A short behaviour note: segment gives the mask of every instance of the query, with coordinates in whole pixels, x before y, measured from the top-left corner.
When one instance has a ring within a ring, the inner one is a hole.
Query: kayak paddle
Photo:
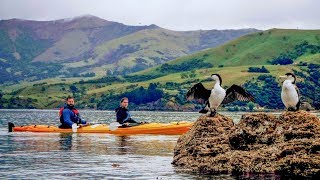
[[[112,132],[113,131],[117,129],[119,127],[123,125],[117,122],[112,122],[111,124],[110,122],[109,128]]]
[[[72,126],[72,132],[77,132],[77,129],[80,127],[75,123],[73,123]]]

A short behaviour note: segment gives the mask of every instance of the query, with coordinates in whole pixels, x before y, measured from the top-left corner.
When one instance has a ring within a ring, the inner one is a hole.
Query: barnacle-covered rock
[[[182,168],[186,171],[207,174],[236,173],[272,173],[305,177],[316,177],[320,176],[320,123],[319,118],[315,115],[305,111],[300,111],[296,112],[284,112],[278,118],[274,115],[265,113],[251,114],[244,114],[238,124],[234,124],[231,118],[218,114],[214,117],[201,116],[194,124],[190,131],[180,137],[174,151],[174,158],[172,164]]]

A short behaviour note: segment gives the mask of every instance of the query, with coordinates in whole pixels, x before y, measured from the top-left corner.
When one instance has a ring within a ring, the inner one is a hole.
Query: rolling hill
[[[283,107],[279,98],[280,82],[278,76],[288,72],[294,72],[298,77],[298,87],[305,90],[302,93],[304,101],[308,102],[318,109],[320,108],[320,91],[319,87],[320,71],[320,30],[295,30],[273,29],[265,31],[243,36],[217,47],[209,49],[179,58],[151,68],[138,72],[123,76],[119,76],[109,75],[99,79],[86,80],[86,79],[70,81],[64,77],[52,82],[46,81],[24,87],[3,96],[7,103],[10,102],[15,103],[15,108],[19,107],[19,102],[28,103],[30,107],[43,108],[47,108],[58,107],[62,98],[68,95],[75,95],[79,100],[79,107],[86,108],[111,109],[118,105],[118,99],[123,96],[138,97],[139,101],[133,100],[132,107],[136,109],[163,110],[194,110],[201,106],[185,101],[185,94],[192,84],[198,82],[203,82],[207,88],[212,88],[212,82],[204,77],[214,73],[218,73],[222,75],[223,81],[223,86],[230,86],[234,84],[244,85],[249,91],[252,91],[257,100],[257,104],[266,108],[278,109]],[[155,89],[162,91],[161,98],[154,99],[142,96],[155,91]],[[249,68],[253,67],[259,69],[263,67],[269,71],[264,73],[258,71],[254,72],[248,72]]]
[[[143,26],[129,26],[116,22],[109,21],[93,16],[83,16],[70,19],[65,19],[53,21],[34,21],[17,19],[5,20],[0,20],[0,83],[16,83],[24,81],[30,82],[38,80],[59,77],[100,77],[107,74],[111,75],[126,74],[139,71],[171,60],[186,55],[208,48],[215,47],[240,36],[259,31],[255,29],[223,30],[189,31],[183,32],[173,31],[161,28],[155,25]]]
[[[199,69],[199,65],[203,65],[215,67],[223,67],[251,65],[271,65],[273,60],[283,56],[287,56],[297,63],[301,61],[306,62],[319,64],[320,62],[319,56],[320,36],[320,30],[297,30],[275,29],[265,31],[246,35],[231,41],[218,47],[206,50],[187,56],[182,57],[159,66],[136,73],[147,75],[167,73],[176,67],[180,67],[181,71],[189,71],[195,69]],[[190,62],[198,61],[198,66],[188,66]]]

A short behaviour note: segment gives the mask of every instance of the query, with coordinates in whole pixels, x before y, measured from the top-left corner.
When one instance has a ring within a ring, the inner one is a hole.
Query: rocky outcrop
[[[293,176],[314,177],[320,176],[320,123],[318,117],[305,111],[297,112],[285,112],[278,117],[271,114],[264,113],[243,115],[239,123],[234,125],[232,119],[219,114],[214,117],[201,116],[195,123],[193,127],[185,134],[179,138],[174,151],[174,159],[172,163],[184,170],[198,173],[209,174],[234,173],[238,174],[249,173],[273,173]]]
[[[300,107],[299,109],[301,110],[310,111],[315,109],[311,106],[311,104],[307,102],[301,102]]]

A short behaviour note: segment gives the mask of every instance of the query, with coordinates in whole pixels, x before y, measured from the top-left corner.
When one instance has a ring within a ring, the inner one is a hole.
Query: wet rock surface
[[[172,164],[186,171],[205,174],[217,174],[226,173],[231,174],[258,173],[267,174],[272,173],[292,176],[315,177],[320,177],[320,122],[318,117],[305,111],[300,111],[296,112],[284,112],[278,117],[268,113],[248,114],[243,115],[238,124],[234,124],[231,118],[218,114],[214,117],[200,116],[191,129],[179,138],[174,151],[174,158]]]

